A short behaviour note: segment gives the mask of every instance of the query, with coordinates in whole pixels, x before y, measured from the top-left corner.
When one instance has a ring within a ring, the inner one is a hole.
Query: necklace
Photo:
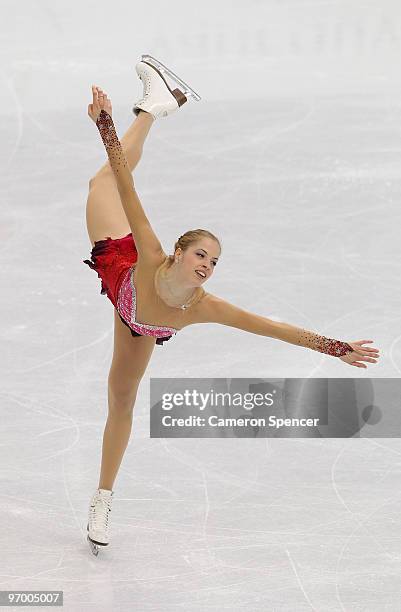
[[[172,306],[169,304],[167,304],[171,307],[178,308],[182,310],[186,310],[191,304],[194,300],[196,293],[197,295],[197,290],[195,289],[191,294],[187,300],[182,304],[177,306]],[[169,283],[166,278],[167,277],[164,277],[164,281],[170,293],[170,295],[174,297],[173,293],[171,291],[171,287]],[[157,273],[157,280],[159,280],[160,274],[160,267]]]

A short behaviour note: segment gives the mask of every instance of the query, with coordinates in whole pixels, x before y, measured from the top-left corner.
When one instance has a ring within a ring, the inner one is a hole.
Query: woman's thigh
[[[143,336],[133,337],[128,327],[122,323],[115,308],[114,310],[114,346],[112,362],[109,375],[109,388],[116,398],[130,398],[134,399],[139,383],[145,372],[156,343],[155,337]]]
[[[114,177],[111,172],[106,170],[90,181],[89,191],[86,208],[86,218],[88,234],[93,247],[96,241],[104,239],[108,236],[112,238],[120,238],[132,232],[123,207]]]

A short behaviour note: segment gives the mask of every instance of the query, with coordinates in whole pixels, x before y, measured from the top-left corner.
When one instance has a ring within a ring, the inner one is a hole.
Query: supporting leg
[[[132,427],[133,413],[132,411],[135,400],[126,399],[125,401],[114,398],[109,388],[108,396],[109,406],[109,412],[104,431],[102,449],[102,455],[101,470],[98,488],[102,488],[112,490],[116,476],[128,444]]]
[[[155,338],[146,336],[133,338],[128,328],[121,321],[115,309],[114,312],[114,344],[113,357],[108,378],[108,402],[109,406],[107,422],[104,430],[99,488],[112,490],[114,482],[129,440],[132,424],[134,406],[139,386],[147,367],[155,346]]]

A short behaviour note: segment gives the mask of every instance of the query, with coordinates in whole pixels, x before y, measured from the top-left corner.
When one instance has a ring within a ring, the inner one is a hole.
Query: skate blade
[[[98,556],[99,551],[99,547],[94,543],[90,540],[89,536],[87,536],[87,539],[92,553],[96,556]]]
[[[163,64],[157,59],[150,55],[141,55],[141,61],[148,63],[157,69],[162,73],[164,72],[173,80],[184,89],[184,94],[191,97],[197,101],[201,100],[200,95],[196,92],[184,81],[170,69]]]
[[[89,533],[87,533],[87,540],[91,549],[92,553],[96,556],[97,556],[99,552],[100,546],[107,546],[108,544],[97,542],[91,539],[89,535]],[[89,522],[87,525],[87,532],[89,532]]]

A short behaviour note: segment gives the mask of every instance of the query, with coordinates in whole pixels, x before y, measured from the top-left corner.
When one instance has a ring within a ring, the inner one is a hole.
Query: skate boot
[[[141,60],[136,66],[136,71],[144,86],[144,97],[136,103],[132,110],[137,115],[142,110],[150,113],[155,119],[159,117],[165,117],[175,111],[187,101],[187,95],[198,101],[201,99],[199,95],[183,81],[169,69],[156,59],[149,55],[142,55]],[[178,88],[172,90],[163,75],[165,74],[181,87],[183,91]]]
[[[89,517],[87,527],[88,534],[87,539],[93,554],[97,557],[99,550],[99,546],[105,546],[109,544],[109,538],[108,531],[109,525],[108,521],[114,492],[106,489],[97,489],[91,500],[89,510]]]

